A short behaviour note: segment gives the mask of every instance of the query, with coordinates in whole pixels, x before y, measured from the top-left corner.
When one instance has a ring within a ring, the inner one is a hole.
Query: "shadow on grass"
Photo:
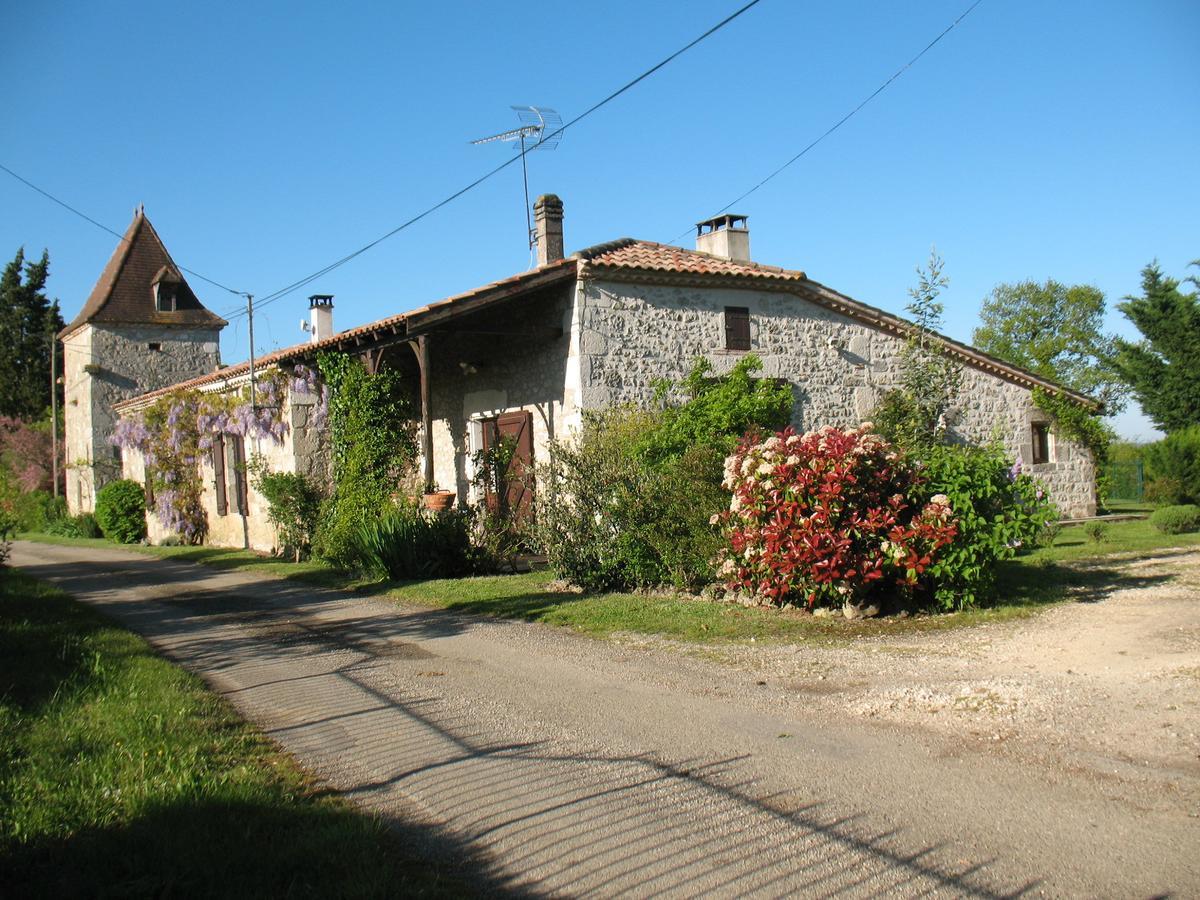
[[[151,897],[184,896],[194,897],[515,896],[503,878],[495,875],[486,861],[460,841],[431,828],[369,818],[342,806],[314,804],[293,806],[234,799],[183,802],[155,807],[124,824],[84,829],[66,838],[44,838],[25,845],[0,843],[0,879],[7,897]]]
[[[1101,602],[1117,591],[1148,587],[1169,582],[1175,577],[1169,574],[1139,574],[1102,560],[1084,564],[1065,565],[1052,562],[1009,561],[1000,566],[997,582],[999,595],[1007,606],[1040,606],[1065,601],[1084,603]]]

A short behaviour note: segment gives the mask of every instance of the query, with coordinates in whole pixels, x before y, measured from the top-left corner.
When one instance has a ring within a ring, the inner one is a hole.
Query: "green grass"
[[[389,829],[335,797],[323,794],[297,766],[193,677],[157,657],[144,641],[110,624],[61,593],[13,571],[0,568],[0,886],[4,896],[339,896],[462,895],[464,882],[419,862],[405,840],[417,835]]]
[[[1100,543],[1089,538],[1084,526],[1063,526],[1051,547],[1041,548],[999,567],[999,604],[991,608],[950,614],[849,621],[840,618],[823,619],[791,612],[749,608],[669,596],[617,593],[579,595],[548,590],[551,574],[539,573],[425,581],[399,584],[365,584],[317,562],[295,564],[242,551],[181,547],[133,548],[166,558],[190,560],[228,569],[244,569],[344,589],[355,589],[388,596],[402,602],[484,616],[538,622],[600,637],[627,632],[650,634],[688,642],[756,641],[841,643],[864,637],[956,628],[1031,616],[1050,604],[1065,600],[1096,598],[1108,589],[1143,583],[1112,565],[1122,559],[1183,547],[1200,547],[1200,534],[1164,536],[1143,520],[1106,523],[1105,539]],[[113,546],[102,541],[69,542]],[[1131,505],[1127,512],[1149,509]]]

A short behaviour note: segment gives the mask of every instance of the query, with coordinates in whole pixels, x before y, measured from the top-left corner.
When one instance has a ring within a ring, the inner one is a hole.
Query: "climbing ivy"
[[[412,467],[416,458],[416,428],[411,404],[404,394],[401,375],[389,369],[370,375],[359,358],[342,354],[318,354],[317,367],[329,390],[328,431],[334,491],[323,506],[314,544],[314,553],[338,564],[353,564],[355,535],[362,524],[378,516],[389,503],[399,481]]]
[[[1036,387],[1033,391],[1034,404],[1053,418],[1062,437],[1078,442],[1090,451],[1094,461],[1098,499],[1103,503],[1107,496],[1108,480],[1105,471],[1109,458],[1109,448],[1115,437],[1113,430],[1101,420],[1097,414],[1061,395]]]

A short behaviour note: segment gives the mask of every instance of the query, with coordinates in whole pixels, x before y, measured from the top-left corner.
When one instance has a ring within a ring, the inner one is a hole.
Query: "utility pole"
[[[249,348],[249,367],[250,389],[250,398],[252,410],[257,413],[255,378],[253,301],[253,295],[246,293],[247,303]]]

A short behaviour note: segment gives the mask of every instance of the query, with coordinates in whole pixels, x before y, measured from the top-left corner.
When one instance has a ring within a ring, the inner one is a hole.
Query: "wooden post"
[[[430,367],[428,335],[419,335],[415,347],[420,373],[420,395],[422,426],[422,451],[424,464],[423,473],[425,492],[432,492],[435,484],[434,473],[430,387]]]

